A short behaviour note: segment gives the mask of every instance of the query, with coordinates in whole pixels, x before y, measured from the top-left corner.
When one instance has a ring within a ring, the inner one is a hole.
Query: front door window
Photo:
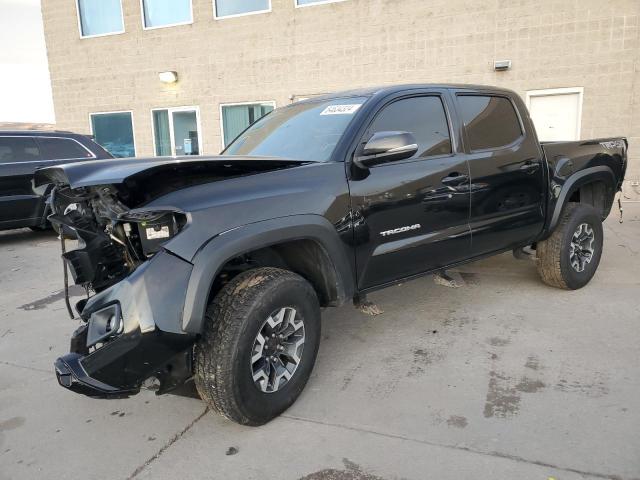
[[[155,152],[156,156],[170,156],[199,155],[201,152],[201,147],[199,123],[199,113],[197,108],[193,107],[159,109],[153,110],[153,117]]]

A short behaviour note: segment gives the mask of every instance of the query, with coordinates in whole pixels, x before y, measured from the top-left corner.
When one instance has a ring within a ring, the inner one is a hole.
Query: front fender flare
[[[188,333],[201,333],[210,292],[214,281],[221,269],[229,260],[248,252],[287,241],[308,239],[316,241],[325,249],[331,260],[336,271],[338,303],[342,303],[353,296],[355,283],[351,266],[352,262],[348,257],[347,253],[333,225],[324,217],[317,215],[294,215],[250,224],[224,232],[213,238],[200,249],[193,260],[193,269],[187,288],[181,328]]]

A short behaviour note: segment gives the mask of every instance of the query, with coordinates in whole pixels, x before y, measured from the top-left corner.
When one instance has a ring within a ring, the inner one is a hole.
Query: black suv
[[[21,131],[0,131],[0,230],[27,227],[37,230],[47,227],[47,208],[45,202],[50,190],[50,185],[35,187],[33,177],[36,169],[60,164],[97,159],[113,158],[106,150],[85,136],[67,132]]]

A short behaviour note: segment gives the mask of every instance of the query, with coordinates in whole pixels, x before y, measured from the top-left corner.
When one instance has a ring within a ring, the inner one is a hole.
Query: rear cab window
[[[385,106],[375,118],[369,128],[367,133],[369,137],[376,133],[387,131],[400,131],[412,133],[418,145],[418,151],[410,160],[420,159],[435,156],[452,154],[452,143],[447,118],[441,96],[431,95],[429,96],[410,97],[397,100]]]
[[[24,136],[0,136],[0,163],[10,163],[36,161],[41,160],[40,150],[34,139],[32,137]]]
[[[524,136],[519,117],[511,100],[506,97],[490,95],[477,95],[457,94],[457,101],[464,126],[470,151],[476,151],[498,149],[506,147],[514,143]]]
[[[37,141],[40,147],[42,158],[46,160],[85,159],[95,158],[95,155],[75,140],[68,138],[46,137],[38,137]]]

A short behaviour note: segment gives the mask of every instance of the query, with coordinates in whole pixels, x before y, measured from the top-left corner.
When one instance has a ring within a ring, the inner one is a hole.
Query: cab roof
[[[346,90],[333,93],[328,93],[315,96],[296,103],[308,102],[312,102],[320,100],[328,100],[336,98],[353,97],[363,97],[384,96],[410,90],[423,89],[451,89],[484,92],[501,92],[509,94],[515,94],[511,90],[500,87],[483,85],[465,84],[454,84],[426,83],[424,84],[406,84],[386,86],[377,86]]]

